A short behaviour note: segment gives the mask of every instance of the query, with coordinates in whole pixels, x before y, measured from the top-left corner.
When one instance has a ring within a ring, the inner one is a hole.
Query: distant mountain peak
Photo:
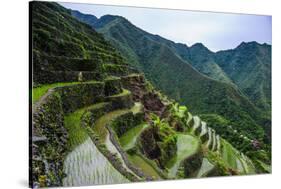
[[[85,14],[76,10],[69,9],[71,13],[72,16],[76,18],[81,22],[88,23],[90,25],[94,25],[98,20],[99,19],[95,16],[90,14]]]
[[[200,50],[198,49],[204,50],[210,52],[212,52],[205,46],[203,45],[205,44],[198,42],[200,43],[196,43],[194,44],[189,48],[194,49]]]
[[[199,42],[194,44],[190,47],[206,47],[202,44],[204,43]]]
[[[244,42],[244,41],[240,43],[237,47],[237,49],[246,47],[250,47],[263,46],[267,46],[269,45],[265,43],[261,44],[256,41]]]
[[[81,13],[80,11],[75,10],[71,10],[71,14],[73,15],[74,14],[86,17],[91,17],[93,19],[97,19],[97,17],[92,14]]]
[[[123,18],[123,17],[116,15],[107,14],[102,16],[98,19],[109,19],[113,20],[119,18]]]
[[[214,52],[210,51],[206,46],[205,47],[203,43],[197,43],[193,44],[190,48],[190,51],[193,52],[199,53],[197,52],[205,53],[209,55],[213,53]]]

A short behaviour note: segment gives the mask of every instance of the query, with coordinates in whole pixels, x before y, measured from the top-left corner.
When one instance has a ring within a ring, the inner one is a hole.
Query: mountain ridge
[[[216,100],[219,101],[222,99],[213,98],[217,95],[222,97],[233,106],[231,111],[243,111],[236,114],[243,117],[244,113],[256,118],[261,115],[261,111],[240,92],[238,88],[235,89],[234,85],[229,85],[225,82],[218,81],[217,79],[211,78],[199,72],[191,66],[194,63],[190,61],[190,49],[186,49],[187,46],[183,44],[177,44],[158,35],[151,34],[137,27],[122,17],[115,17],[111,15],[107,15],[103,18],[111,17],[111,21],[104,24],[102,19],[97,22],[92,27],[105,36],[128,60],[128,62],[140,69],[144,72],[150,81],[169,96],[185,104],[189,105],[190,109],[196,113],[206,113],[215,112],[226,115],[227,113],[221,111],[225,109],[223,103],[212,105]],[[248,119],[252,125],[256,125],[255,121],[252,119]],[[208,98],[209,94],[212,94],[212,98]],[[180,73],[177,76],[173,73]],[[239,101],[244,102],[240,105]],[[234,88],[230,90],[225,88]],[[230,117],[230,111],[227,117]],[[181,45],[181,49],[177,48]],[[198,44],[193,47],[198,46]]]
[[[108,36],[98,33],[90,26],[72,16],[70,11],[56,3],[48,2],[31,2],[32,20],[32,59],[31,64],[36,72],[32,75],[40,78],[32,84],[32,118],[29,143],[31,148],[30,163],[30,186],[35,188],[54,186],[74,186],[142,181],[235,175],[262,173],[271,173],[270,161],[266,154],[262,140],[263,134],[255,119],[259,119],[259,110],[237,89],[227,84],[208,77],[200,73],[160,40],[156,41],[159,37],[142,33],[125,20],[121,19],[113,20],[107,16],[103,18],[104,23],[99,23],[90,15],[83,16],[83,20],[87,20],[100,25],[105,31],[109,30]],[[191,106],[181,106],[162,92],[155,89],[153,83],[176,96],[185,94]],[[213,117],[219,121],[231,124],[228,134],[216,132],[210,120]],[[133,57],[142,68],[138,70],[131,68],[133,62],[127,62],[127,58],[118,50],[123,47],[125,52],[131,52]],[[206,116],[203,120],[189,111],[196,108],[214,113]],[[115,41],[107,41],[110,37],[115,37]],[[227,121],[225,117],[234,118]],[[223,113],[224,117],[216,117]],[[126,31],[129,36],[123,36]],[[147,75],[152,82],[146,79]],[[235,119],[241,120],[239,124]],[[209,168],[206,170],[206,162]]]

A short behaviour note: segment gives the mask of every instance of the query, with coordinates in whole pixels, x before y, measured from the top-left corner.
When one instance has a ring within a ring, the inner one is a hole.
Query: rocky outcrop
[[[155,136],[155,132],[153,128],[146,128],[141,134],[139,138],[139,143],[140,149],[143,154],[150,159],[159,159],[161,156],[161,150],[158,145]]]
[[[158,94],[147,86],[148,85],[145,80],[144,76],[140,74],[132,74],[121,78],[123,87],[131,91],[133,96],[133,100],[136,101],[140,102],[144,105],[144,109],[145,115],[146,120],[149,120],[149,113],[153,113],[161,117],[165,114],[165,112],[167,109],[167,107],[162,101]]]
[[[159,129],[152,127],[151,127],[144,129],[144,130],[140,135],[138,139],[138,146],[142,154],[143,154],[148,158],[156,161],[159,167],[163,169],[168,161],[177,153],[177,142],[176,138],[173,137],[176,136],[172,133],[169,133],[165,136]]]
[[[123,87],[131,91],[133,95],[133,100],[139,102],[141,102],[143,98],[143,96],[146,92],[147,91],[145,83],[145,80],[143,75],[132,74],[132,75],[125,76],[121,77],[121,79]]]

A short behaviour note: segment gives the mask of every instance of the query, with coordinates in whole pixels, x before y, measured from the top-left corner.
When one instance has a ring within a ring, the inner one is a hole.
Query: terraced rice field
[[[95,132],[99,135],[101,142],[105,142],[106,138],[106,137],[108,134],[108,132],[105,126],[106,125],[110,123],[110,122],[123,114],[127,113],[128,112],[133,110],[129,109],[119,109],[121,110],[116,110],[108,113],[99,118],[95,123],[93,128]],[[137,108],[135,107],[131,108],[133,109]]]
[[[69,135],[68,148],[69,149],[71,150],[78,145],[84,142],[88,136],[88,135],[84,128],[82,127],[81,126],[81,118],[83,114],[87,108],[91,108],[101,106],[105,103],[97,103],[99,104],[94,104],[94,105],[82,108],[72,113],[65,116],[64,121],[65,127],[67,130]]]
[[[130,111],[134,112],[139,110],[139,106],[137,103],[135,106],[130,109],[118,110],[113,111],[108,113],[101,117],[96,121],[93,129],[98,134],[100,138],[100,142],[104,143],[109,151],[111,151],[111,153],[116,154],[122,163],[123,167],[129,172],[130,172],[135,175],[134,172],[131,171],[126,164],[121,155],[117,149],[112,142],[108,131],[106,127],[106,125],[110,124],[110,122],[119,116]]]
[[[197,175],[197,177],[201,177],[203,176],[214,168],[214,165],[209,162],[207,158],[203,158],[203,161],[200,169]]]
[[[229,143],[224,140],[222,140],[222,146],[223,144],[222,152],[222,156],[225,161],[228,165],[230,167],[235,170],[240,171],[238,172],[243,173],[245,172],[244,167],[240,159],[241,157],[238,153]]]
[[[192,132],[196,132],[194,131],[197,130],[201,125],[201,121],[199,117],[198,116],[194,116],[193,118],[194,122],[194,125],[192,127]]]
[[[144,129],[149,126],[146,124],[141,124],[131,129],[122,135],[119,139],[119,141],[122,147],[125,151],[134,147],[137,139],[140,134],[143,130]]]
[[[170,160],[167,164],[167,166],[169,170],[168,175],[170,178],[174,178],[180,165],[181,161],[183,161],[183,160],[197,152],[197,151],[199,147],[199,140],[195,137],[191,135],[187,134],[178,134],[177,145],[177,153],[175,157]]]
[[[145,160],[140,156],[136,154],[130,155],[128,153],[128,158],[130,161],[132,163],[143,171],[146,175],[150,176],[154,179],[159,180],[161,180],[161,177],[155,169]]]
[[[88,137],[84,142],[75,148],[72,152],[68,154],[64,163],[64,170],[67,175],[63,180],[63,186],[81,186],[86,185],[105,184],[109,184],[124,183],[129,182],[123,175],[118,172],[96,147],[90,138]]]
[[[37,102],[43,95],[47,93],[48,90],[56,87],[71,86],[69,85],[81,84],[81,82],[69,82],[65,83],[56,83],[43,85],[36,87],[32,89],[32,102],[33,104]],[[88,82],[83,82],[83,84],[88,83],[96,83],[99,81],[86,81]]]
[[[126,151],[134,147],[136,143],[136,141],[138,137],[145,128],[149,126],[146,124],[141,124],[131,129],[122,135],[119,139],[120,144],[124,150],[125,151]],[[149,160],[145,160],[140,156],[136,154],[127,154],[129,161],[137,167],[141,169],[146,175],[158,180],[162,178],[161,177],[153,167],[147,161]]]

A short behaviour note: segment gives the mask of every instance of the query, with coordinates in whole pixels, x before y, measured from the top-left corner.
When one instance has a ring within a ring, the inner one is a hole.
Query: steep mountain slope
[[[208,49],[201,43],[197,43],[190,47],[184,44],[174,42],[157,35],[150,35],[151,38],[156,41],[163,44],[167,45],[173,52],[181,57],[186,62],[192,65],[196,70],[205,75],[214,79],[228,83],[234,85],[231,80],[227,75],[217,64],[214,59],[214,53],[212,52]]]
[[[242,43],[236,48],[232,50],[221,51],[215,54],[215,59],[218,64],[227,74],[234,82],[257,106],[266,111],[271,112],[271,46],[266,44],[259,44],[256,42],[251,42],[249,43]]]
[[[104,38],[103,36],[95,31],[88,25],[79,21],[71,16],[71,12],[56,3],[42,2],[30,2],[32,37],[31,51],[32,51],[31,67],[33,68],[32,93],[29,94],[32,99],[32,124],[30,127],[30,145],[31,149],[30,166],[30,186],[35,188],[39,187],[54,186],[62,186],[64,176],[65,178],[64,161],[66,156],[74,147],[83,143],[83,141],[89,138],[85,130],[80,127],[79,121],[84,108],[97,102],[104,98],[101,94],[106,93],[107,97],[114,93],[122,93],[122,88],[118,87],[118,79],[109,77],[113,74],[117,76],[131,74],[130,69],[121,56]],[[118,180],[126,180],[98,150],[91,146],[95,145],[91,142],[81,149],[83,153],[88,153],[101,161],[100,163],[104,165],[103,169],[97,171],[103,172],[109,169],[115,174]],[[81,152],[73,154],[80,159]],[[118,97],[126,99],[127,93]],[[75,170],[77,165],[71,168]],[[110,182],[110,174],[107,178]]]
[[[220,52],[215,53],[206,48],[203,44],[199,43],[192,45],[194,46],[189,47],[183,44],[173,42],[158,36],[152,37],[159,42],[167,45],[184,60],[191,64],[193,67],[201,73],[214,79],[228,83],[238,87],[256,106],[270,113],[271,109],[271,45],[264,44],[260,44],[256,42],[249,42],[247,43],[243,42],[236,48],[232,50],[218,51]]]
[[[192,45],[189,49],[189,58],[191,61],[192,66],[196,68],[199,72],[204,74],[216,80],[225,82],[234,86],[234,85],[231,80],[223,70],[217,64],[214,59],[214,53],[212,52],[208,49],[202,44],[200,43],[199,43]]]
[[[83,78],[89,80],[101,78],[102,69],[109,69],[113,70],[125,64],[123,59],[119,53],[106,41],[102,35],[93,30],[90,26],[79,21],[71,16],[71,11],[68,10],[56,4],[46,4],[34,3],[32,6],[32,32],[34,64],[33,69],[33,79],[34,85],[45,83],[62,82],[68,78],[72,78],[74,82],[77,78],[78,71],[82,72]],[[90,19],[94,19],[93,15]]]
[[[271,111],[271,45],[263,44],[259,44],[256,42],[242,43],[236,48],[232,50],[220,51],[215,53],[206,48],[203,44],[197,43],[189,47],[187,45],[179,43],[175,43],[160,36],[156,35],[150,35],[150,38],[160,43],[168,46],[174,52],[191,65],[201,73],[211,78],[231,84],[237,87],[258,107],[269,112]]]
[[[32,25],[33,42],[31,47],[33,51],[32,66],[38,68],[33,75],[39,75],[38,70],[48,78],[55,76],[55,80],[49,79],[43,80],[39,77],[37,85],[32,86],[32,98],[36,98],[32,103],[32,119],[30,143],[31,150],[30,163],[30,186],[34,188],[42,187],[67,186],[74,186],[122,183],[127,182],[185,178],[253,174],[261,172],[270,172],[270,167],[262,162],[258,165],[269,169],[263,169],[255,166],[248,156],[236,149],[197,116],[193,116],[185,106],[180,106],[155,89],[143,75],[130,68],[116,50],[98,34],[87,26],[70,16],[70,12],[56,3],[42,2],[30,2],[30,9],[34,15]],[[54,39],[50,38],[52,49],[44,48],[38,44],[46,43],[38,30],[49,32]],[[74,51],[71,46],[67,49],[62,43],[72,41],[82,48],[85,54]],[[203,77],[195,71],[189,72],[198,78]],[[47,22],[48,24],[39,26],[37,22]],[[163,48],[164,53],[171,53],[168,49]],[[240,103],[248,103],[242,99]],[[91,49],[91,54],[86,53]]]
[[[261,112],[238,90],[232,86],[225,83],[214,80],[204,76],[191,67],[189,63],[175,53],[175,49],[170,48],[172,43],[169,40],[162,44],[163,39],[158,36],[152,35],[136,27],[123,17],[107,15],[100,18],[93,26],[100,32],[104,34],[107,39],[111,41],[114,46],[119,49],[132,65],[135,65],[142,70],[151,82],[159,89],[163,91],[169,96],[189,106],[192,112],[201,114],[208,113],[214,113],[225,116],[240,131],[252,138],[263,139],[263,129],[258,125]]]
[[[78,20],[82,22],[89,23],[89,25],[91,25],[95,24],[95,22],[99,19],[93,15],[87,14],[81,14],[79,11],[71,10],[71,15],[73,15],[77,18],[79,18]]]

